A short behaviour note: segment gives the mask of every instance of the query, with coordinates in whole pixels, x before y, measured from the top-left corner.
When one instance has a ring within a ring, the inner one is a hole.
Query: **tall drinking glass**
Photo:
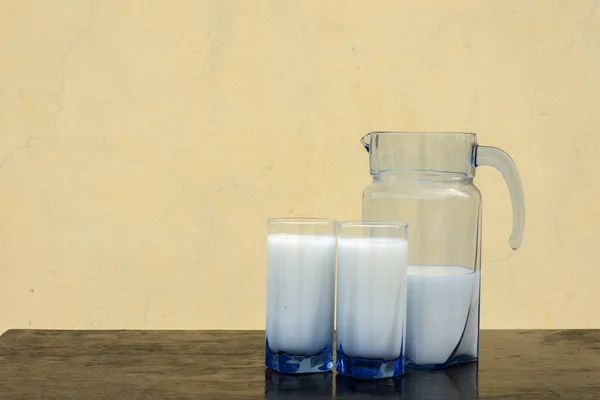
[[[404,349],[406,329],[405,323],[406,317],[407,254],[408,250],[407,233],[407,224],[399,222],[387,222],[352,221],[339,223],[338,248],[337,339],[337,359],[336,368],[339,373],[357,378],[368,379],[384,378],[402,375],[405,369],[405,358]]]
[[[333,365],[333,340],[336,240],[336,220],[313,218],[278,218],[268,220],[268,236],[267,240],[268,254],[266,335],[266,366],[280,372],[291,373],[304,373],[330,371]]]

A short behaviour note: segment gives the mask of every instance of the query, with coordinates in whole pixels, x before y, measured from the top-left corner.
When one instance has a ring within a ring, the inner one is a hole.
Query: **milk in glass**
[[[346,356],[370,359],[393,360],[401,357],[405,326],[406,296],[407,240],[402,238],[357,237],[340,237],[338,243],[338,265],[337,346]]]
[[[335,235],[284,234],[272,234],[267,237],[268,249],[267,316],[267,338],[270,349],[275,353],[282,352],[293,355],[314,355],[328,348],[332,348],[333,342],[334,285],[336,239]]]

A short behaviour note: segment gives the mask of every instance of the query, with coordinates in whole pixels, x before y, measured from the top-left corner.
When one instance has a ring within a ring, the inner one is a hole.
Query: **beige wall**
[[[344,8],[331,1],[244,1],[0,0],[0,331],[13,328],[262,328],[264,323],[265,281],[265,219],[270,216],[315,215],[346,219],[360,217],[361,190],[368,182],[367,155],[358,142],[362,134],[378,129],[478,131],[480,143],[500,146],[514,156],[523,177],[528,213],[523,249],[513,253],[508,246],[511,216],[508,193],[498,172],[480,169],[476,181],[484,196],[484,220],[482,325],[486,328],[600,328],[598,308],[600,301],[600,182],[600,11],[596,1],[346,1]]]

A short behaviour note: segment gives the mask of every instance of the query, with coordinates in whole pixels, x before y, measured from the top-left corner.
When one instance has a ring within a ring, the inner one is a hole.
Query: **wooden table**
[[[461,399],[600,399],[600,331],[482,331],[480,362],[432,372],[409,372],[401,379],[357,382],[331,373],[296,376],[271,373],[264,368],[263,332],[257,331],[67,331],[11,330],[0,337],[0,399],[108,399],[203,399],[319,399],[336,398],[359,399]]]

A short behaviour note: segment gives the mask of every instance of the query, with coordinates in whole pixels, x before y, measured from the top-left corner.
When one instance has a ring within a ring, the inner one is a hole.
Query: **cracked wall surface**
[[[512,221],[508,192],[498,172],[480,167],[475,181],[484,196],[482,298],[483,328],[599,328],[600,276],[600,160],[594,153],[600,146],[600,12],[597,1],[431,1],[422,3],[396,0],[331,2],[315,1],[207,1],[26,0],[0,2],[0,332],[10,328],[45,328],[260,329],[264,327],[266,218],[276,216],[305,215],[360,219],[361,191],[369,182],[367,156],[358,139],[371,130],[478,131],[480,144],[501,146],[514,157],[522,176],[528,208],[523,248],[513,253],[507,244]]]

